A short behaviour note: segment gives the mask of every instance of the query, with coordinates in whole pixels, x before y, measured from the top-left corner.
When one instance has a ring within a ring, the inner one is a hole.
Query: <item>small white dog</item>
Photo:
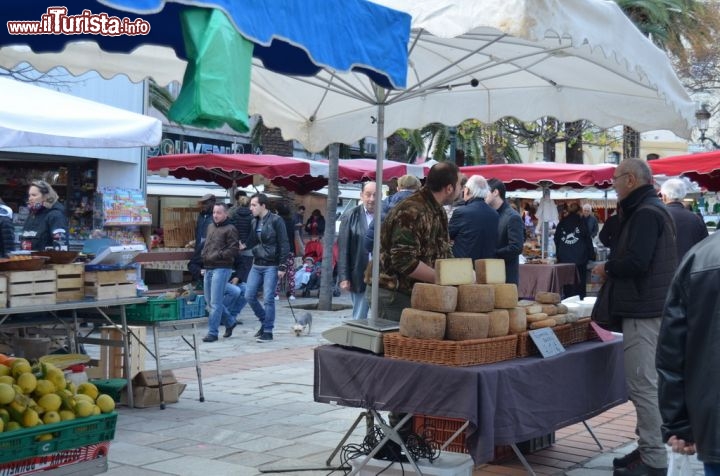
[[[310,312],[305,312],[296,319],[296,323],[291,327],[296,336],[298,337],[305,331],[308,336],[311,330],[312,322],[312,316]]]

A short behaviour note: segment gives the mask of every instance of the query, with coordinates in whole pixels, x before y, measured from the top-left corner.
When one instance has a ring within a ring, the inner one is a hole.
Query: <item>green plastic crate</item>
[[[95,443],[112,440],[114,437],[117,419],[117,412],[48,424],[8,432],[0,433],[0,463],[8,462],[59,451],[76,448]],[[39,436],[52,433],[53,439],[46,441],[38,441]]]
[[[176,299],[153,298],[142,304],[132,304],[126,306],[126,318],[130,321],[140,321],[151,322],[173,320],[177,320],[179,317],[178,303]]]
[[[97,387],[100,393],[107,394],[112,397],[115,402],[120,402],[123,391],[127,385],[127,379],[121,378],[114,378],[112,379],[90,379],[89,381]]]

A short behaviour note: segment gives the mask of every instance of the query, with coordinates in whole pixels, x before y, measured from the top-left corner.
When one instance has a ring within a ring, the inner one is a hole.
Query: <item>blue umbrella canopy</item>
[[[82,17],[84,9],[95,15],[105,14],[134,23],[138,19],[149,24],[149,31],[138,34],[107,35],[83,32],[70,34],[13,34],[7,29],[0,29],[0,47],[11,45],[26,45],[35,53],[60,53],[71,44],[81,42],[95,43],[102,52],[134,54],[140,46],[154,45],[171,49],[180,60],[188,59],[180,18],[183,11],[196,7],[221,10],[243,37],[254,44],[253,56],[261,60],[265,67],[281,74],[311,76],[323,68],[345,72],[354,71],[366,74],[375,82],[383,87],[402,88],[405,84],[407,64],[407,42],[410,30],[410,15],[363,0],[344,0],[341,4],[331,5],[325,0],[207,0],[185,0],[181,2],[160,0],[67,0],[62,3],[69,16]],[[40,21],[54,3],[49,1],[7,2],[3,7],[3,17],[12,23],[19,21]],[[93,59],[99,63],[108,60],[102,55]],[[153,76],[153,71],[148,71],[148,76]]]
[[[240,132],[248,131],[248,106],[253,58],[261,63],[263,68],[282,75],[309,77],[324,69],[334,72],[357,72],[386,88],[405,87],[407,53],[406,46],[410,29],[409,15],[362,0],[345,0],[339,8],[329,8],[325,0],[253,0],[234,2],[227,0],[168,2],[161,0],[110,0],[90,1],[70,0],[61,7],[35,2],[12,3],[4,12],[10,20],[7,29],[0,31],[0,45],[21,45],[33,51],[18,51],[13,47],[0,49],[4,67],[14,66],[13,61],[28,61],[40,69],[64,65],[75,74],[94,69],[104,76],[126,73],[133,81],[153,76],[160,84],[181,79],[175,63],[183,62],[182,89],[169,114],[170,119],[179,123],[214,128],[226,124]],[[42,67],[33,60],[43,56]]]

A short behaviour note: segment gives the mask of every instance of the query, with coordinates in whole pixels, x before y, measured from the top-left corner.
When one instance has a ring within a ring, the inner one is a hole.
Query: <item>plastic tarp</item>
[[[161,140],[162,124],[156,119],[35,85],[7,78],[0,78],[0,148],[36,146],[99,148],[122,148],[157,145]]]

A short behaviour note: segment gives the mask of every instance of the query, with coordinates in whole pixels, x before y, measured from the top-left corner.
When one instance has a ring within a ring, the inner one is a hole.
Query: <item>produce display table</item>
[[[71,349],[77,353],[77,344],[86,343],[114,347],[122,346],[125,355],[129,355],[129,339],[131,334],[128,329],[125,306],[129,305],[145,303],[148,298],[142,297],[113,299],[73,301],[54,304],[50,304],[4,308],[0,309],[0,325],[3,329],[22,328],[60,323],[69,331],[68,336],[71,340]],[[88,320],[77,316],[77,310],[92,310],[111,325],[118,327],[122,336],[120,340],[75,336],[80,322]],[[114,308],[119,309],[120,323],[118,324],[112,320],[106,311]],[[130,407],[134,406],[132,395],[132,383],[128,378],[128,403]],[[130,375],[130,366],[129,359],[124,359],[124,366],[125,376]],[[59,311],[70,311],[71,316],[62,316]],[[41,313],[50,316],[37,318]]]
[[[562,263],[560,264],[521,264],[519,267],[519,276],[518,295],[522,298],[529,298],[533,299],[537,292],[554,292],[562,295],[563,286],[568,285],[574,285],[579,281],[575,264],[569,263]]]
[[[495,445],[507,445],[540,437],[563,427],[587,420],[627,400],[624,372],[622,338],[608,342],[592,341],[568,346],[565,352],[546,359],[536,356],[470,367],[451,367],[398,360],[333,345],[320,346],[314,350],[314,401],[367,409],[421,414],[463,419],[470,423],[466,440],[468,449],[477,465],[492,460]]]

